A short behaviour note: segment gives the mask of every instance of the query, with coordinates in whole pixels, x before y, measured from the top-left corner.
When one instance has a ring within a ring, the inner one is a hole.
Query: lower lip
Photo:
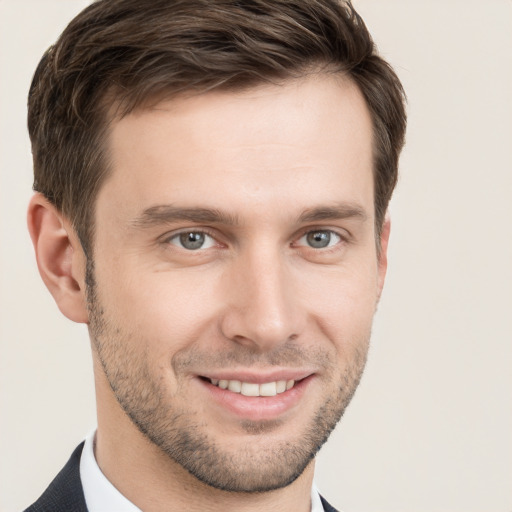
[[[226,410],[242,419],[254,421],[273,420],[277,419],[282,415],[296,407],[301,400],[307,388],[313,379],[312,375],[295,383],[294,387],[284,392],[271,397],[248,397],[239,393],[235,393],[225,389],[220,388],[203,379],[198,379],[216,403]]]

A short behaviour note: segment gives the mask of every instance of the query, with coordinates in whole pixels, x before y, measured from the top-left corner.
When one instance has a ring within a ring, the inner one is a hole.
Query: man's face
[[[90,331],[97,358],[109,384],[101,393],[113,393],[124,412],[114,420],[119,433],[135,424],[159,449],[202,481],[217,488],[239,491],[267,490],[285,486],[301,474],[341,416],[360,379],[366,357],[372,320],[385,272],[385,256],[377,257],[374,227],[371,120],[360,92],[349,82],[323,75],[281,85],[260,87],[243,92],[217,92],[159,103],[153,109],[136,112],[113,124],[109,146],[113,172],[101,189],[96,206],[93,285],[89,291]]]

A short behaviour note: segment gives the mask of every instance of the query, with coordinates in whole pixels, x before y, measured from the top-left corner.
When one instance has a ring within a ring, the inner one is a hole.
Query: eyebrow
[[[346,203],[340,203],[332,206],[319,207],[305,210],[299,217],[299,222],[312,222],[330,220],[355,219],[359,220],[363,222],[367,220],[368,216],[364,208],[356,204]]]
[[[188,221],[198,223],[213,223],[229,225],[235,225],[239,223],[237,217],[217,209],[203,208],[190,208],[178,207],[171,205],[158,205],[145,209],[141,215],[132,221],[132,225],[137,228],[146,228],[158,225],[180,221]]]
[[[145,209],[140,216],[134,219],[131,223],[135,228],[149,228],[155,226],[181,221],[186,221],[198,223],[220,224],[234,226],[239,224],[239,220],[237,216],[217,209],[203,208],[199,207],[179,207],[171,205],[157,205]],[[298,219],[298,223],[315,222],[328,220],[357,219],[363,222],[367,220],[368,216],[365,210],[359,205],[348,203],[342,203],[331,206],[324,206],[308,209],[302,212]]]

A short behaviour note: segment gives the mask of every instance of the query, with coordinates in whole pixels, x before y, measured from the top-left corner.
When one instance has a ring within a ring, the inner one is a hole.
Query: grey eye
[[[199,231],[189,231],[180,233],[172,237],[168,242],[172,244],[187,250],[192,251],[209,248],[215,246],[215,240],[210,236],[206,233]]]
[[[307,245],[312,248],[317,249],[321,249],[333,246],[340,242],[341,238],[338,234],[330,230],[319,230],[315,231],[311,231],[302,236],[299,240],[299,245]]]
[[[203,246],[205,239],[204,233],[191,232],[189,233],[182,233],[179,237],[180,242],[183,247],[190,250],[194,250],[199,249]]]
[[[330,242],[331,236],[330,232],[319,231],[317,232],[311,232],[307,234],[306,238],[308,245],[314,248],[323,248],[328,246]]]

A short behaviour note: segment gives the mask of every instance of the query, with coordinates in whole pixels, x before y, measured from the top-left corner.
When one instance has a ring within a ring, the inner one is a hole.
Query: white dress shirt
[[[143,512],[121,494],[110,482],[101,471],[96,461],[94,453],[94,444],[95,430],[86,438],[80,462],[80,475],[86,503],[89,512]],[[311,493],[311,512],[324,512],[319,493],[314,484]]]

